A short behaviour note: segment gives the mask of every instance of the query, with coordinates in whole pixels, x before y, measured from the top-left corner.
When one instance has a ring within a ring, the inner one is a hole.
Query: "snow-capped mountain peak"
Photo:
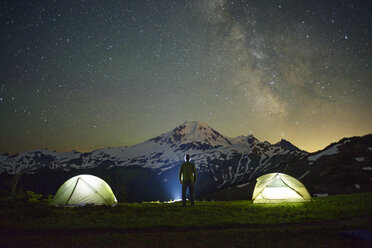
[[[179,145],[184,144],[191,144],[189,143],[207,145],[214,147],[219,146],[225,146],[232,145],[228,138],[224,137],[223,135],[216,131],[208,125],[202,122],[194,121],[189,122],[185,122],[171,131],[167,133],[161,135],[150,140],[157,143],[170,143]]]
[[[258,144],[259,142],[259,140],[255,138],[252,134],[251,134],[247,136],[243,136],[243,135],[233,138],[229,138],[230,142],[233,144]]]
[[[259,171],[274,167],[284,161],[307,155],[307,152],[293,151],[283,148],[273,147],[269,142],[261,142],[252,135],[228,138],[216,131],[208,125],[202,122],[185,122],[169,132],[133,146],[108,148],[101,149],[86,153],[81,153],[74,151],[66,153],[59,153],[54,151],[44,150],[31,151],[11,156],[4,155],[0,157],[0,174],[5,171],[11,174],[20,173],[35,173],[40,169],[61,169],[65,171],[80,169],[103,168],[130,167],[151,169],[162,175],[176,171],[186,153],[190,154],[197,167],[199,173],[210,173],[219,187],[250,178]]]

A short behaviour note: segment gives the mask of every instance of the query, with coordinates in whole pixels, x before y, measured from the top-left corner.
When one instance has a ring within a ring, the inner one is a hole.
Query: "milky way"
[[[372,3],[368,1],[185,1],[12,1],[0,2],[1,57],[0,94],[0,152],[13,153],[40,148],[62,151],[72,150],[87,151],[100,148],[135,144],[170,130],[186,121],[199,120],[207,123],[218,131],[229,137],[252,134],[259,139],[277,143],[283,137],[306,151],[315,151],[345,136],[363,135],[372,131],[372,96],[371,43]]]

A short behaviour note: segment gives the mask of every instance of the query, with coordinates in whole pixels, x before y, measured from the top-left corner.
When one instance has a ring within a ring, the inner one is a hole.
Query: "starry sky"
[[[219,132],[229,137],[252,134],[261,141],[277,142],[283,138],[308,151],[316,151],[343,137],[362,135],[372,132],[372,1],[262,1],[207,0],[203,1],[145,1],[59,0],[41,1],[3,0],[0,4],[0,151],[12,154],[28,150],[43,148],[64,152],[72,150],[91,151],[95,149],[135,144],[169,131],[186,121],[203,121]]]

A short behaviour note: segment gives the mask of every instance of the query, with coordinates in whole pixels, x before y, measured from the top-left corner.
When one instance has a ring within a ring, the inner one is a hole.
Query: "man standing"
[[[183,163],[180,168],[179,174],[179,178],[180,182],[182,185],[182,198],[183,206],[186,206],[186,194],[187,186],[189,189],[191,205],[192,206],[194,206],[194,187],[196,180],[196,169],[195,164],[191,163],[190,160],[190,156],[188,153],[185,157],[187,161]]]

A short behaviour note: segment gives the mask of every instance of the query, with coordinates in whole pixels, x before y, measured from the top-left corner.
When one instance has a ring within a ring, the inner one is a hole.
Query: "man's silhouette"
[[[179,178],[180,182],[182,185],[182,198],[183,206],[187,205],[186,204],[186,194],[187,186],[189,189],[191,205],[192,206],[194,206],[194,187],[196,180],[197,176],[196,175],[196,169],[195,164],[191,163],[190,160],[190,156],[188,153],[185,157],[187,161],[183,163],[180,168],[179,174]]]

